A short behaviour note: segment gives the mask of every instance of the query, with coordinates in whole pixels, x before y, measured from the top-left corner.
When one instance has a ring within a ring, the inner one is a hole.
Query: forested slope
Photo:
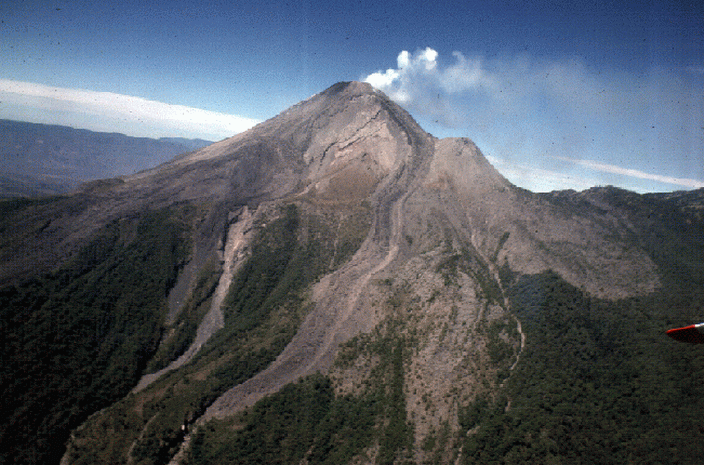
[[[192,208],[145,212],[141,216],[111,223],[72,260],[54,273],[39,276],[22,284],[0,288],[0,332],[3,341],[1,359],[2,416],[0,423],[1,463],[58,463],[69,433],[92,413],[109,405],[129,392],[157,347],[166,310],[166,296],[189,253],[189,233]],[[22,201],[8,201],[21,210]],[[13,216],[7,215],[2,222],[7,223]]]
[[[634,228],[633,241],[643,245],[655,261],[663,281],[660,289],[652,295],[615,301],[599,300],[568,284],[553,272],[532,276],[514,276],[504,268],[505,281],[510,282],[509,295],[513,310],[522,323],[528,341],[520,362],[502,390],[493,397],[480,399],[470,407],[463,419],[465,429],[470,432],[464,442],[465,463],[699,463],[704,453],[704,430],[701,426],[701,415],[704,409],[704,351],[701,347],[677,343],[664,335],[667,328],[699,321],[704,318],[704,225],[702,219],[702,192],[640,196],[634,193],[608,188],[585,193],[575,204],[576,209],[594,202],[627,211]]]

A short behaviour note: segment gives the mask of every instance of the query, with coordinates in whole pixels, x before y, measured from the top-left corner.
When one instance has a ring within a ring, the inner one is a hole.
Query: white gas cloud
[[[386,93],[393,99],[419,112],[437,116],[446,123],[452,123],[457,114],[450,109],[458,107],[469,99],[483,111],[498,114],[503,118],[522,117],[529,113],[535,113],[536,107],[541,107],[544,112],[549,104],[561,105],[563,116],[579,111],[592,110],[608,107],[614,97],[595,76],[591,75],[579,60],[568,60],[564,62],[532,59],[527,55],[497,58],[488,60],[478,57],[469,58],[457,50],[452,53],[453,62],[447,64],[439,62],[439,53],[430,48],[411,53],[402,50],[397,59],[397,68],[373,73],[362,79]]]
[[[175,105],[116,93],[54,87],[39,84],[7,80],[0,80],[0,115],[5,118],[21,115],[28,120],[33,118],[40,122],[53,122],[60,124],[76,125],[84,128],[103,131],[110,130],[137,136],[162,137],[168,136],[197,137],[208,139],[220,139],[231,136],[254,126],[258,121],[253,119],[180,105]],[[57,121],[51,121],[52,115],[57,117]]]
[[[461,93],[490,83],[489,77],[485,75],[480,60],[471,60],[467,58],[460,52],[454,52],[455,63],[442,69],[438,63],[438,52],[429,47],[411,54],[407,51],[402,51],[397,58],[397,69],[389,69],[384,72],[379,71],[366,76],[363,80],[386,93],[393,99],[402,104],[416,104],[425,100],[425,96],[430,89],[437,88],[449,94]]]
[[[656,183],[689,188],[701,187],[704,174],[704,104],[700,87],[679,75],[678,71],[653,68],[639,74],[613,68],[595,69],[578,57],[555,59],[533,57],[527,54],[507,55],[492,57],[468,56],[456,50],[448,61],[430,47],[413,52],[403,51],[398,55],[396,68],[376,72],[361,78],[385,93],[443,136],[468,136],[493,148],[488,154],[518,165],[550,170],[556,158],[563,157],[599,176],[600,183],[614,182],[614,176],[619,176],[625,186],[640,182],[639,190],[647,190]],[[641,166],[645,160],[653,174],[619,166]],[[590,159],[607,160],[603,166],[583,162]],[[519,178],[511,181],[522,184]]]

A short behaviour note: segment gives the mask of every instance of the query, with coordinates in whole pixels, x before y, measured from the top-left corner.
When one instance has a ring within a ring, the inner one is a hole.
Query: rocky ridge
[[[515,274],[532,275],[551,270],[592,296],[609,299],[648,294],[660,285],[656,266],[646,252],[629,238],[637,227],[619,210],[604,211],[591,203],[578,209],[572,203],[518,189],[497,172],[468,138],[437,139],[423,130],[407,112],[366,83],[339,83],[246,132],[138,174],[86,186],[83,191],[49,207],[38,205],[21,222],[41,225],[40,239],[21,257],[4,254],[0,279],[24,275],[38,267],[48,269],[61,265],[104,225],[146,210],[192,204],[200,213],[193,222],[191,261],[182,269],[171,293],[169,318],[175,318],[196,282],[197,272],[207,263],[219,263],[221,276],[211,307],[189,349],[166,370],[148,376],[133,394],[142,404],[159,395],[149,384],[187,365],[225,323],[219,314],[228,288],[241,264],[249,257],[257,233],[276,220],[282,206],[293,205],[312,217],[344,219],[363,209],[370,220],[357,250],[314,282],[304,295],[306,312],[296,332],[272,363],[250,378],[227,389],[195,417],[190,413],[185,423],[202,425],[213,418],[231,418],[289,383],[318,372],[331,376],[338,394],[358,394],[378,381],[373,375],[384,359],[364,345],[393,338],[404,341],[403,378],[407,419],[413,424],[416,445],[445,428],[459,432],[459,409],[481,393],[496,387],[512,372],[527,341],[505,295],[506,277]],[[502,328],[498,336],[510,356],[498,362],[491,356],[489,328]],[[130,463],[151,422],[150,417],[125,453]],[[411,458],[418,463],[430,458],[421,448],[414,448]],[[325,219],[327,228],[343,233],[340,223]],[[19,245],[28,244],[29,238],[8,238]],[[193,379],[207,379],[205,369]]]

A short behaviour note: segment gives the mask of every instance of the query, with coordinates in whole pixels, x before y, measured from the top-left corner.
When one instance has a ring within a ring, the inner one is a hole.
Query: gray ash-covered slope
[[[437,139],[423,130],[406,111],[366,83],[339,83],[248,131],[135,175],[95,182],[72,196],[5,205],[0,281],[19,283],[85,256],[84,246],[111,229],[115,243],[131,247],[141,241],[139,222],[151,212],[170,212],[188,236],[187,257],[174,265],[178,275],[170,278],[166,308],[158,317],[159,348],[147,344],[139,353],[152,358],[147,375],[133,392],[74,430],[65,462],[88,463],[104,460],[131,463],[166,463],[180,449],[179,461],[191,452],[184,422],[201,432],[197,444],[207,444],[212,419],[232,420],[238,413],[295,381],[321,372],[344,400],[374,398],[373,434],[356,446],[356,462],[382,463],[400,457],[417,462],[456,462],[469,433],[465,414],[478,396],[496,398],[526,350],[526,335],[512,310],[511,289],[521,277],[553,273],[581,294],[606,301],[648,295],[661,287],[660,258],[653,259],[654,226],[667,232],[666,218],[639,219],[651,200],[637,195],[607,190],[539,195],[514,186],[495,170],[470,140],[462,138]],[[674,194],[657,200],[659,210],[670,204],[697,224],[699,198]],[[203,321],[175,350],[165,349],[187,325]],[[310,444],[297,462],[310,459]],[[226,428],[239,430],[241,418]]]
[[[152,209],[183,202],[216,202],[228,209],[245,204],[252,205],[307,193],[319,199],[337,201],[369,198],[379,209],[405,192],[410,178],[423,185],[421,191],[429,194],[418,199],[421,210],[428,210],[422,203],[443,197],[442,210],[453,204],[453,218],[462,228],[471,227],[473,241],[485,254],[492,255],[501,241],[504,246],[500,254],[520,271],[537,272],[547,268],[559,268],[571,282],[586,281],[604,294],[625,295],[635,282],[641,283],[642,290],[649,290],[657,283],[647,259],[618,245],[620,223],[617,218],[593,220],[587,216],[580,216],[510,184],[491,166],[472,143],[466,140],[437,140],[421,129],[408,113],[366,83],[339,83],[246,132],[136,175],[93,183],[74,196],[29,215],[32,223],[47,218],[38,241],[31,246],[20,238],[19,245],[27,245],[27,255],[5,254],[0,279],[58,265],[98,229],[113,220],[148,208]],[[611,266],[621,278],[615,280],[597,264]],[[644,262],[644,266],[629,267],[630,259]],[[630,276],[636,270],[641,270],[643,275]],[[388,221],[388,217],[378,216],[377,221]],[[538,252],[531,247],[542,243]],[[500,240],[508,232],[508,242]]]
[[[24,260],[20,257],[2,256],[7,266],[0,270],[1,278],[40,266],[54,266],[66,258],[83,241],[106,223],[147,208],[154,209],[182,202],[207,202],[233,206],[246,204],[255,205],[263,201],[278,199],[313,188],[322,196],[344,197],[350,192],[353,196],[367,197],[380,179],[402,164],[401,156],[410,157],[410,153],[398,155],[395,144],[400,140],[407,145],[413,137],[428,138],[407,113],[364,84],[339,84],[246,132],[136,175],[91,183],[75,195],[46,209],[36,208],[31,223],[45,217],[52,223],[42,230],[40,241],[27,249],[36,251]],[[339,185],[340,173],[355,177],[355,182],[346,186]],[[23,263],[14,263],[18,257]]]
[[[398,167],[409,154],[399,154],[398,144],[410,145],[414,138],[419,146],[429,137],[407,113],[367,85],[357,83],[336,85],[246,132],[170,162],[157,168],[125,179],[124,189],[153,201],[165,197],[164,201],[211,199],[236,199],[255,203],[279,198],[296,193],[316,182],[324,182],[351,165],[363,165],[367,173],[360,172],[359,190]],[[369,194],[362,191],[358,195]]]

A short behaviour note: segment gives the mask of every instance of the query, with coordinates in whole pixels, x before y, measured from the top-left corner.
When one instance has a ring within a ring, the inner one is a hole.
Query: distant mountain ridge
[[[5,120],[0,120],[0,197],[44,195],[66,192],[87,181],[131,174],[161,164],[180,154],[199,149],[212,143],[204,140],[173,137],[156,139],[128,136],[118,133],[97,132],[57,125],[52,125]]]
[[[245,132],[131,175],[89,182],[68,196],[0,201],[0,325],[3,347],[1,442],[15,447],[0,453],[0,461],[20,463],[191,465],[221,463],[393,464],[412,463],[698,463],[703,451],[704,358],[699,351],[678,347],[663,332],[673,322],[695,318],[704,306],[704,190],[642,195],[610,187],[538,194],[514,186],[491,165],[471,139],[438,139],[422,129],[405,110],[367,83],[340,82]]]

